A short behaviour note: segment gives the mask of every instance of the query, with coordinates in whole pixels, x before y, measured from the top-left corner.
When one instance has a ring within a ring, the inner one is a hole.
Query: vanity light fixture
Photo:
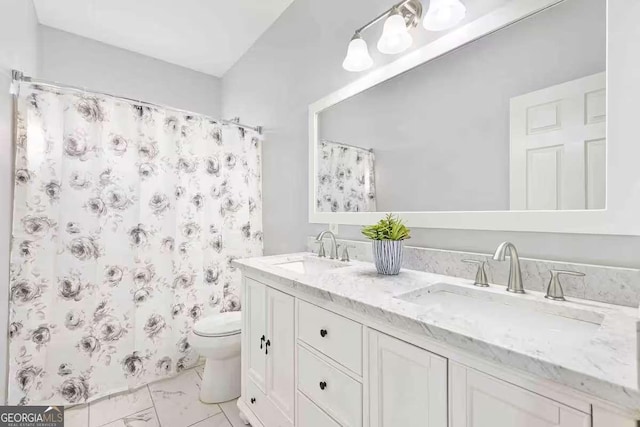
[[[385,20],[383,33],[377,45],[379,50],[383,53],[390,54],[399,53],[407,49],[412,44],[412,38],[408,31],[409,28],[416,27],[422,16],[422,4],[417,0],[404,0],[390,8],[360,28],[356,30],[354,35],[350,41],[346,56],[343,62],[343,68],[347,70],[356,72],[365,70],[369,68],[374,64],[369,54],[366,41],[361,36],[361,32],[368,29],[380,21]]]
[[[466,14],[466,8],[460,0],[430,0],[429,8],[423,21],[423,27],[430,31],[441,31],[446,30],[455,26],[463,20]]]
[[[366,41],[363,40],[357,31],[352,38],[348,46],[347,54],[343,62],[343,68],[349,71],[356,72],[363,71],[369,68],[373,65],[373,61],[369,53]]]
[[[411,46],[413,40],[409,32],[404,18],[400,13],[398,9],[394,7],[384,23],[383,32],[377,44],[377,47],[380,52],[386,54],[397,54],[403,52]]]
[[[343,62],[343,68],[349,71],[358,72],[368,69],[373,65],[373,61],[369,53],[366,42],[361,36],[361,32],[368,29],[384,19],[383,33],[377,43],[378,50],[385,54],[397,54],[403,52],[411,46],[413,40],[409,30],[417,25],[422,18],[423,10],[422,3],[418,0],[404,0],[390,8],[363,26],[356,30],[349,44],[346,57]],[[466,8],[461,0],[429,0],[429,8],[423,21],[423,27],[430,31],[441,31],[451,28],[460,23],[466,14]]]

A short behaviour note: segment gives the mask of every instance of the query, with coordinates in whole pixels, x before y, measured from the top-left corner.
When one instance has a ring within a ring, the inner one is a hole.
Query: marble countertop
[[[640,391],[638,385],[638,336],[639,322],[638,309],[570,298],[565,302],[548,302],[539,291],[517,296],[506,292],[504,286],[493,285],[489,288],[476,288],[471,280],[405,269],[397,276],[378,275],[372,263],[353,261],[340,268],[303,273],[282,268],[279,264],[304,260],[313,261],[315,257],[311,252],[235,260],[232,264],[257,278],[264,277],[286,288],[331,302],[409,332],[422,335],[500,364],[509,366],[581,391],[624,407],[640,411]],[[446,285],[453,286],[462,297],[441,298],[451,294],[443,291],[435,297],[423,298],[425,294],[446,290]],[[482,300],[473,299],[474,306],[466,307],[466,296],[481,295]],[[552,318],[547,317],[549,312],[556,315]],[[576,316],[587,321],[573,320]],[[542,312],[530,308],[541,307]],[[526,309],[518,308],[525,303]]]

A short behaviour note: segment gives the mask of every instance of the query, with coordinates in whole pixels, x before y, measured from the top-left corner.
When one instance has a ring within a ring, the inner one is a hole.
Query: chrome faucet
[[[316,238],[316,242],[323,242],[324,237],[328,234],[330,236],[332,243],[332,247],[330,251],[330,259],[338,259],[338,246],[334,233],[328,230],[321,232]],[[319,256],[323,256],[321,255],[319,254]]]
[[[494,260],[500,261],[504,261],[507,250],[509,251],[510,263],[510,270],[508,282],[507,291],[515,293],[525,293],[523,285],[520,264],[518,254],[515,246],[509,242],[503,242],[498,247],[493,257]]]

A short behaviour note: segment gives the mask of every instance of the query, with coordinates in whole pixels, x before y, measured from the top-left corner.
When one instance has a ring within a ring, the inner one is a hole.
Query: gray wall
[[[162,61],[45,26],[40,26],[39,36],[40,46],[40,56],[38,77],[44,79],[127,97],[187,110],[219,118],[221,113],[221,82],[219,78],[191,70]]]
[[[9,256],[11,229],[13,174],[12,152],[13,148],[12,135],[12,97],[8,91],[11,80],[11,69],[22,70],[27,73],[35,73],[37,69],[37,34],[38,26],[34,8],[31,1],[19,0],[3,0],[0,12],[0,332],[0,391],[0,405],[6,401],[7,338],[8,303],[9,287]]]
[[[308,223],[307,177],[308,147],[307,113],[309,104],[355,80],[359,75],[344,71],[341,66],[346,47],[354,29],[363,24],[366,19],[388,6],[387,1],[353,0],[348,2],[337,0],[296,0],[223,78],[223,104],[225,116],[240,115],[246,122],[265,124],[267,128],[264,152],[263,175],[265,252],[270,253],[282,253],[305,249],[305,236],[316,233],[326,226]],[[485,252],[493,251],[500,241],[510,240],[517,244],[521,253],[530,257],[635,267],[640,267],[640,238],[623,236],[574,235],[559,234],[430,229],[420,229],[413,232],[412,245]],[[343,237],[361,239],[358,226],[340,226],[340,233]]]
[[[602,0],[576,1],[572,0],[475,42],[437,60],[431,61],[329,108],[319,115],[319,137],[375,150],[377,211],[454,211],[509,210],[510,98],[606,70],[606,2]]]

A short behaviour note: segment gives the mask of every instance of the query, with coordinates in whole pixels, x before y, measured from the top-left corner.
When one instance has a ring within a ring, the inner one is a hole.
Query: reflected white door
[[[604,209],[606,200],[606,73],[593,75],[516,97],[511,99],[510,112],[511,139],[510,144],[510,210],[565,210]]]

